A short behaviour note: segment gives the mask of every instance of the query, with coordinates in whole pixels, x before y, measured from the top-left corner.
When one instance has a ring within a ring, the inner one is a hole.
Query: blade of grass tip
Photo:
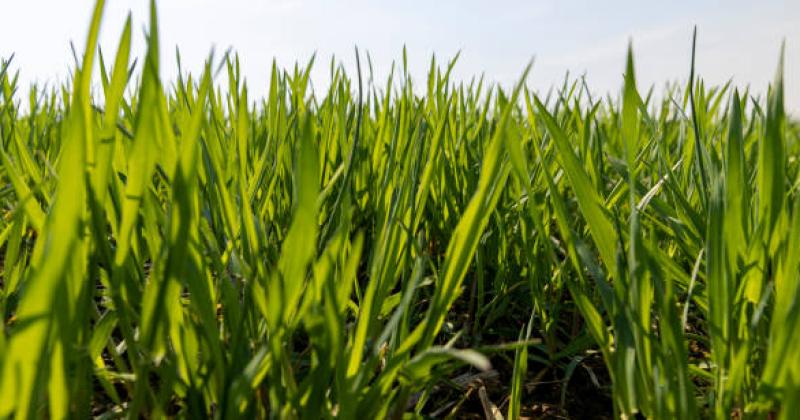
[[[628,168],[629,188],[631,199],[632,211],[635,211],[635,185],[633,181],[635,177],[636,158],[639,152],[639,122],[638,111],[640,107],[641,99],[637,91],[636,85],[632,43],[628,44],[626,66],[624,78],[624,87],[622,111],[622,128],[621,133],[623,138],[625,149],[625,154]]]
[[[651,289],[649,281],[643,276],[637,275],[638,263],[637,254],[641,245],[639,235],[639,213],[636,204],[636,159],[639,153],[639,117],[638,112],[641,101],[636,86],[632,44],[629,43],[627,53],[622,110],[622,130],[627,166],[629,201],[630,210],[628,258],[628,271],[631,301],[629,302],[640,317],[641,324],[646,330],[650,324],[649,319],[650,310],[648,302],[651,298]]]
[[[775,80],[767,99],[767,108],[762,135],[758,136],[757,181],[757,223],[756,230],[760,230],[761,238],[757,243],[764,245],[755,249],[753,258],[755,263],[761,266],[761,271],[767,271],[782,237],[778,222],[784,214],[786,189],[785,178],[786,165],[785,152],[785,119],[783,78],[784,56],[784,48],[782,44]],[[756,304],[761,301],[765,276],[751,270],[745,278],[745,294],[750,302]]]
[[[130,54],[131,40],[131,17],[129,13],[120,39],[116,57],[110,80],[105,80],[105,108],[101,127],[95,142],[95,162],[93,166],[87,163],[90,173],[90,180],[89,199],[91,220],[93,225],[95,240],[94,245],[99,251],[108,266],[113,264],[113,253],[107,240],[108,230],[106,226],[107,221],[105,204],[108,194],[111,169],[117,140],[118,122],[122,99],[127,81],[127,68]],[[127,317],[123,315],[124,321],[127,326]],[[105,68],[101,61],[101,69]],[[123,307],[117,310],[125,310]]]
[[[128,79],[127,68],[130,56],[131,42],[131,15],[129,14],[126,21],[119,43],[110,81],[106,92],[105,109],[102,128],[98,138],[98,145],[96,146],[97,158],[95,171],[92,181],[92,187],[95,199],[102,206],[107,195],[107,186],[111,166],[117,128],[117,122],[121,102]]]
[[[627,165],[629,202],[630,210],[628,256],[627,262],[629,287],[627,304],[632,316],[637,317],[635,321],[640,327],[631,330],[635,343],[638,365],[642,378],[649,378],[654,356],[653,344],[650,338],[654,281],[662,276],[655,273],[654,267],[647,267],[648,261],[640,233],[639,211],[636,205],[636,164],[640,151],[639,124],[647,115],[639,116],[639,110],[646,110],[636,86],[632,44],[629,44],[627,53],[622,110],[622,134],[625,145]],[[653,394],[651,383],[646,379],[642,383],[643,389],[639,394]],[[647,408],[650,413],[656,413],[659,408]],[[618,324],[615,329],[618,333],[622,326]],[[647,401],[641,401],[642,407],[646,407]],[[671,318],[665,322],[672,322]]]
[[[692,119],[695,141],[695,161],[698,166],[700,176],[702,191],[700,195],[702,202],[706,202],[706,197],[709,193],[709,184],[704,162],[703,145],[701,141],[701,134],[697,116],[695,96],[694,92],[695,88],[695,63],[696,51],[697,27],[695,26],[693,30],[692,40],[691,63],[688,89],[691,109],[692,111]]]
[[[131,237],[145,192],[155,167],[158,148],[157,140],[159,133],[158,122],[159,97],[162,93],[159,78],[159,55],[157,18],[155,6],[155,2],[151,0],[150,32],[148,42],[148,50],[143,71],[133,142],[130,151],[128,162],[128,170],[122,207],[122,219],[119,229],[119,237],[114,262],[116,267],[121,268],[128,256],[131,245]]]
[[[768,101],[764,135],[759,137],[758,152],[758,211],[760,222],[764,224],[764,238],[768,245],[772,237],[772,232],[783,209],[785,189],[785,166],[784,123],[785,116],[784,105],[783,71],[784,63],[784,46],[782,46],[779,61],[771,94]]]
[[[14,403],[0,405],[0,416],[5,417],[13,413],[18,418],[29,418],[39,402],[44,381],[49,384],[48,400],[50,417],[63,418],[67,416],[72,388],[67,380],[66,359],[76,356],[65,352],[75,343],[68,341],[83,326],[71,324],[71,320],[77,320],[76,312],[83,282],[83,273],[86,267],[81,237],[86,189],[84,176],[87,142],[93,141],[89,87],[104,1],[98,0],[95,5],[89,30],[83,64],[76,72],[72,102],[63,135],[63,148],[57,171],[61,180],[57,187],[56,198],[46,218],[40,239],[36,242],[31,263],[33,270],[17,309],[18,326],[12,334],[3,364],[3,375],[0,385],[0,400]],[[51,334],[55,336],[55,340],[50,340]]]
[[[726,195],[726,242],[731,251],[728,256],[730,266],[735,268],[737,259],[743,257],[746,250],[747,239],[745,235],[748,211],[748,202],[745,198],[750,196],[748,192],[749,187],[746,181],[746,162],[744,156],[744,143],[742,131],[741,103],[738,90],[734,90],[733,97],[730,104],[730,110],[728,132],[728,141],[726,149],[725,187]]]
[[[109,83],[108,70],[106,67],[104,56],[102,49],[98,45],[98,65],[100,73],[101,79],[101,87],[105,93],[108,89]]]

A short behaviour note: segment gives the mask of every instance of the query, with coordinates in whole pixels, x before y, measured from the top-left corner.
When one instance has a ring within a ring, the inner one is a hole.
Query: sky
[[[692,27],[698,27],[697,70],[709,85],[728,82],[763,94],[776,71],[782,41],[786,41],[786,108],[800,116],[800,0],[724,1],[543,0],[537,1],[408,0],[382,1],[275,0],[262,2],[238,0],[167,0],[158,3],[162,51],[162,77],[168,81],[176,75],[175,45],[180,46],[183,68],[197,74],[213,46],[219,53],[230,47],[237,51],[251,94],[266,94],[272,60],[285,69],[308,60],[315,51],[318,59],[311,78],[318,92],[327,87],[330,61],[333,55],[348,69],[354,69],[354,45],[371,53],[376,82],[383,82],[393,61],[401,63],[403,45],[408,49],[409,68],[418,85],[424,80],[432,53],[442,62],[462,52],[453,74],[457,80],[466,80],[483,73],[487,79],[505,86],[513,84],[531,58],[535,64],[527,82],[531,88],[543,91],[562,81],[565,74],[584,75],[594,94],[616,93],[621,89],[626,47],[632,39],[640,91],[655,85],[657,92],[667,82],[686,81],[690,69]],[[53,84],[65,80],[73,62],[70,40],[81,52],[94,0],[1,0],[3,15],[0,26],[0,58],[15,53],[13,69],[19,70],[22,88],[33,82]],[[143,58],[149,0],[107,0],[100,41],[107,56],[113,55],[127,14],[131,12],[134,24],[134,54]]]

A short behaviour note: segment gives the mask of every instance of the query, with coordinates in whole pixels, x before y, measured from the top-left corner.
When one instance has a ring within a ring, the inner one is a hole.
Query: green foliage
[[[456,58],[440,69],[434,58],[421,96],[404,65],[381,86],[363,83],[359,52],[356,80],[332,61],[330,88],[318,96],[308,79],[315,60],[286,72],[274,65],[267,98],[252,102],[236,56],[209,57],[199,77],[182,71],[168,87],[159,80],[159,21],[152,1],[147,54],[139,71],[131,63],[131,21],[126,22],[111,69],[96,48],[104,2],[96,2],[84,56],[70,84],[46,93],[34,88],[23,113],[10,60],[0,62],[0,255],[3,261],[0,282],[0,417],[175,416],[198,418],[399,418],[462,410],[472,391],[456,379],[495,372],[502,383],[492,394],[511,419],[530,414],[536,396],[531,389],[546,373],[558,379],[561,409],[572,410],[567,398],[582,365],[617,417],[791,417],[800,382],[800,216],[797,124],[784,114],[782,60],[765,102],[735,89],[705,87],[692,68],[687,90],[670,86],[659,101],[637,90],[632,47],[627,57],[620,99],[595,100],[586,86],[570,81],[544,98],[524,87],[530,65],[510,92],[476,79],[466,85],[449,80]],[[100,91],[92,92],[93,68],[99,67]]]

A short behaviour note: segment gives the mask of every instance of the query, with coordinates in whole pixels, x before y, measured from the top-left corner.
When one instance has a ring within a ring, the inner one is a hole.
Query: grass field
[[[20,97],[12,60],[0,64],[0,236],[2,267],[0,282],[0,417],[32,418],[101,417],[329,418],[502,417],[794,418],[800,404],[800,126],[784,114],[781,57],[774,83],[761,94],[705,85],[687,62],[688,82],[658,94],[638,90],[630,51],[619,96],[595,98],[579,78],[540,96],[521,83],[507,91],[477,79],[467,84],[449,80],[455,61],[431,64],[427,80],[412,81],[403,58],[386,81],[367,84],[368,66],[351,75],[332,62],[330,89],[314,93],[308,80],[312,63],[286,71],[274,67],[267,98],[250,98],[235,56],[212,57],[196,75],[184,71],[170,85],[159,81],[158,26],[153,6],[146,58],[131,58],[131,24],[123,28],[115,54],[96,51],[103,0],[97,2],[84,53],[69,85]]]

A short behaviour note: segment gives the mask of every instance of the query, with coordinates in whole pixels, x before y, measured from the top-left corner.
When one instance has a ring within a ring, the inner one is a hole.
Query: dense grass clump
[[[481,81],[456,85],[449,77],[454,61],[441,68],[432,60],[426,88],[416,89],[403,63],[383,85],[362,84],[361,69],[354,78],[332,63],[329,91],[313,92],[308,79],[313,62],[288,72],[273,67],[268,98],[252,101],[235,57],[211,58],[198,77],[183,73],[168,87],[159,80],[158,26],[153,7],[146,58],[138,68],[130,63],[131,21],[123,30],[113,63],[95,51],[104,1],[98,1],[83,58],[69,86],[43,93],[33,88],[23,114],[11,61],[0,64],[0,237],[2,264],[0,283],[0,417],[173,416],[197,418],[396,418],[484,413],[490,416],[549,415],[664,418],[792,416],[800,399],[800,226],[798,126],[784,116],[781,66],[764,100],[728,86],[708,88],[692,74],[685,88],[668,89],[659,101],[638,91],[630,52],[620,98],[593,98],[584,84],[568,82],[545,98],[527,90],[522,81],[509,92]]]

